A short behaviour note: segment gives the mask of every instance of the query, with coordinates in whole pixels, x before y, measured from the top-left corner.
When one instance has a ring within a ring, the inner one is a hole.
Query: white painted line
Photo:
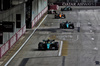
[[[92,40],[94,40],[93,36],[91,39]]]
[[[74,42],[78,40],[79,40],[79,35],[77,35],[77,39],[75,40],[74,41]]]
[[[59,55],[57,56],[61,56],[62,49],[63,41],[61,41],[59,52]]]
[[[77,35],[77,41],[79,39],[79,35]]]
[[[97,46],[96,48],[95,46],[94,50],[98,50]]]
[[[23,44],[17,51],[9,60],[4,66],[7,66],[11,61],[18,53],[24,46],[28,41],[34,33],[43,22],[46,18],[48,16],[47,14],[41,22],[31,34],[28,38]]]

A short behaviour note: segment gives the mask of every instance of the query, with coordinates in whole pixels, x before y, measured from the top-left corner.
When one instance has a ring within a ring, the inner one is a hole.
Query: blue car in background
[[[57,42],[54,41],[56,40],[52,40],[46,39],[48,40],[43,40],[43,42],[39,42],[38,47],[39,50],[58,50],[59,46],[59,43]]]
[[[72,8],[69,6],[64,7],[66,8],[61,8],[61,11],[72,11]]]
[[[65,22],[60,23],[60,28],[65,29],[74,29],[74,24],[70,22],[67,21]]]

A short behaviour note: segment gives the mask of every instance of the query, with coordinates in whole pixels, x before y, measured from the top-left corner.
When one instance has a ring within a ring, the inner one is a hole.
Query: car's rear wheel
[[[56,13],[56,11],[52,11],[54,12],[55,15]]]
[[[72,8],[69,9],[72,11]]]
[[[66,18],[65,14],[64,17],[65,18]]]
[[[63,8],[61,8],[61,11],[63,11]]]
[[[55,42],[55,50],[58,50],[59,46],[59,43],[57,42]]]
[[[60,28],[63,28],[62,25],[63,24],[60,24]]]
[[[43,43],[41,41],[38,45],[38,49],[41,50],[43,47]]]
[[[57,17],[55,14],[55,19]]]

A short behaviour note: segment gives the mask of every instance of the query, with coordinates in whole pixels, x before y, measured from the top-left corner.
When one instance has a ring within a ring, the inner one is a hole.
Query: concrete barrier
[[[32,29],[36,23],[40,20],[43,15],[47,12],[48,8],[49,7],[45,7],[36,17],[32,20]]]
[[[16,33],[9,41],[10,41],[10,48],[14,45],[17,40],[16,35],[17,37]]]
[[[9,45],[10,47],[9,43],[10,44],[8,40],[4,45],[0,47],[0,59],[5,53],[6,55],[6,53],[9,49]]]
[[[25,32],[26,30],[26,25],[24,25],[19,31],[14,34],[15,35],[11,37],[4,45],[0,47],[0,58],[2,58],[13,45],[18,41]],[[42,16],[47,12],[48,8],[49,7],[45,7],[34,19],[32,22],[32,27],[34,27],[34,26],[39,20],[39,18],[40,20]]]
[[[12,38],[8,40],[4,45],[0,47],[0,58],[2,58],[6,53],[18,40],[25,32],[26,30],[26,25],[22,27],[15,35],[11,37]]]
[[[59,6],[57,5],[49,5],[48,7],[50,8],[47,10],[53,10],[51,9],[55,10],[58,10],[59,8]]]

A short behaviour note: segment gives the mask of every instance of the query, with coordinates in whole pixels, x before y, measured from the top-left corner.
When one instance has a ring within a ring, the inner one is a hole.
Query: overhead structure
[[[95,2],[95,0],[48,0],[49,2],[49,3],[62,2],[68,2],[66,3],[73,2],[71,3],[75,2],[73,3],[78,2]],[[99,2],[100,2],[99,0],[96,1]]]

